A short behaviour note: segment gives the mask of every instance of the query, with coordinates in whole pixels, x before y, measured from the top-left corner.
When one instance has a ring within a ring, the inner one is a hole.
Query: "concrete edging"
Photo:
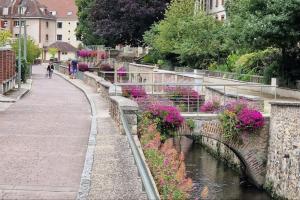
[[[81,177],[80,185],[78,193],[76,199],[79,200],[87,200],[88,198],[89,193],[91,184],[91,176],[92,168],[94,160],[94,153],[96,145],[97,128],[97,124],[96,109],[94,102],[90,96],[89,96],[85,90],[78,85],[74,83],[70,80],[65,75],[60,73],[60,72],[55,71],[55,74],[61,77],[83,92],[87,99],[90,105],[91,109],[92,118],[91,123],[90,133],[89,137],[88,144],[83,171]]]

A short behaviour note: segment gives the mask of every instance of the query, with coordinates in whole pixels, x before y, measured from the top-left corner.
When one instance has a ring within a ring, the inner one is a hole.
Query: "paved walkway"
[[[104,98],[91,87],[85,84],[81,80],[75,79],[69,80],[86,91],[94,103],[96,108],[97,126],[98,132],[96,140],[96,145],[94,155],[94,161],[91,174],[91,181],[90,190],[88,198],[90,200],[144,200],[148,198],[142,187],[142,181],[139,176],[130,147],[125,135],[120,135],[113,120],[111,118],[109,114],[109,105]]]
[[[86,151],[90,128],[90,107],[83,93],[66,81],[55,75],[52,80],[45,78],[45,67],[35,66],[34,69],[32,90],[24,98],[13,105],[5,111],[0,113],[0,178],[0,199],[48,199],[62,200],[67,199],[75,199],[78,191],[85,158]]]

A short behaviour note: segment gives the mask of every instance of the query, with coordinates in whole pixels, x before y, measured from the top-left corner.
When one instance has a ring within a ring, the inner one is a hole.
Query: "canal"
[[[193,144],[186,155],[186,163],[187,175],[193,179],[193,189],[191,197],[191,200],[199,199],[220,200],[267,200],[271,199],[266,192],[259,190],[250,184],[248,183],[240,184],[240,176],[239,174],[211,155],[199,144]]]

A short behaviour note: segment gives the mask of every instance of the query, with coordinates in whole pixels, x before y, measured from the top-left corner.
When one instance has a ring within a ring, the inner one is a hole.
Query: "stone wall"
[[[270,135],[268,159],[267,167],[266,184],[266,188],[272,190],[273,193],[279,196],[289,199],[299,199],[300,195],[300,102],[296,103],[290,102],[271,102],[271,112]]]
[[[244,95],[237,95],[236,93],[230,92],[225,90],[225,93],[223,87],[206,87],[205,90],[205,101],[210,101],[214,99],[217,99],[223,104],[227,102],[229,102],[233,100],[242,99],[248,102],[250,106],[251,106],[262,112],[264,112],[264,100],[261,98],[256,96]]]
[[[265,183],[266,167],[268,151],[269,131],[269,117],[265,115],[265,126],[260,130],[256,133],[253,133],[250,135],[246,133],[242,134],[243,139],[243,143],[241,145],[239,142],[231,141],[224,141],[222,134],[222,128],[218,118],[218,114],[198,114],[196,115],[183,115],[187,118],[193,119],[196,126],[193,132],[192,132],[185,127],[179,131],[179,135],[189,135],[200,136],[208,138],[213,139],[222,143],[231,149],[242,162],[245,166],[245,174],[249,177],[249,181],[250,181],[258,187],[262,187]],[[237,159],[233,157],[233,164],[235,159]]]
[[[0,94],[3,94],[7,92],[15,87],[16,79],[16,62],[15,53],[9,48],[0,48]]]
[[[116,122],[117,126],[119,129],[121,134],[125,134],[124,126],[121,119],[121,113],[120,109],[122,109],[127,122],[128,127],[131,134],[136,135],[137,133],[137,116],[138,106],[136,102],[124,97],[120,96],[111,96],[110,99],[110,104],[109,111],[111,116],[114,120]]]

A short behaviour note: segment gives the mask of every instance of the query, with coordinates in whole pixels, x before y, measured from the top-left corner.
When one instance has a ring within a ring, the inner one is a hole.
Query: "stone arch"
[[[190,135],[201,136],[213,139],[223,144],[233,151],[240,160],[245,167],[245,174],[253,184],[260,188],[264,185],[265,181],[267,160],[268,149],[269,131],[269,123],[266,119],[266,124],[263,129],[262,129],[256,133],[253,133],[252,136],[243,138],[243,144],[239,144],[238,142],[228,141],[224,140],[222,136],[222,128],[220,124],[219,120],[215,119],[216,120],[202,121],[199,126],[194,132],[190,133],[184,131],[180,131],[180,135]]]

